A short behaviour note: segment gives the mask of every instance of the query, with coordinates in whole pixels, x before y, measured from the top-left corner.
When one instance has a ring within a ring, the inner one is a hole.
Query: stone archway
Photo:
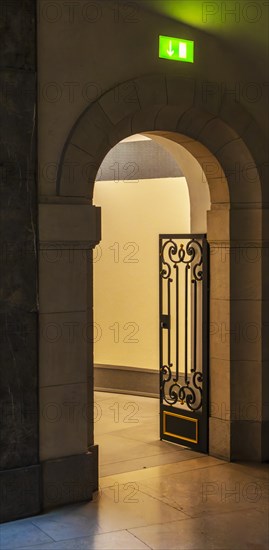
[[[265,314],[262,305],[262,284],[263,262],[261,251],[263,234],[262,221],[262,192],[266,154],[262,146],[262,139],[254,122],[241,105],[224,96],[217,105],[210,101],[203,105],[195,87],[195,81],[172,76],[155,75],[142,77],[120,85],[106,93],[83,112],[69,134],[62,154],[57,184],[57,197],[52,204],[40,204],[40,232],[41,248],[47,250],[54,246],[65,253],[71,249],[78,255],[82,250],[88,250],[81,277],[88,289],[86,293],[88,301],[82,321],[93,330],[91,250],[100,239],[100,210],[91,205],[95,177],[103,158],[112,146],[131,134],[153,132],[180,144],[196,158],[206,176],[211,195],[211,209],[208,213],[208,239],[211,246],[210,352],[211,400],[210,429],[210,454],[229,460],[240,459],[265,460],[265,436],[262,412],[263,349],[260,334]],[[85,350],[81,372],[81,395],[76,399],[84,399],[91,412],[87,420],[82,416],[79,420],[82,439],[71,445],[69,441],[75,428],[69,425],[65,430],[55,429],[41,421],[40,434],[41,459],[47,466],[57,455],[67,457],[89,455],[96,456],[97,451],[93,446],[93,400],[92,339],[82,338],[80,344]],[[70,303],[75,301],[76,284],[68,279],[69,289],[63,312],[64,323],[69,323]],[[92,476],[94,488],[97,483],[97,460],[92,458]],[[45,289],[47,275],[40,264],[40,287]],[[63,389],[59,399],[68,399],[71,395]],[[41,391],[41,406],[50,398]],[[45,345],[41,352],[41,382],[43,375],[42,353],[46,353]],[[64,447],[64,453],[60,454],[59,443]],[[76,356],[71,369],[76,370]],[[52,455],[52,442],[57,450]],[[73,278],[77,268],[81,270],[75,262]],[[56,353],[54,361],[60,360]],[[55,285],[53,292],[58,293]]]

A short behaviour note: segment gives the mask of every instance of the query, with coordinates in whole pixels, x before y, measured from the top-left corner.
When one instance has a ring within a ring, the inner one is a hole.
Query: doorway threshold
[[[165,465],[205,456],[204,454],[193,451],[185,447],[160,440],[159,435],[159,401],[155,398],[103,392],[95,392],[95,443],[99,445],[99,468],[100,476],[103,477]]]

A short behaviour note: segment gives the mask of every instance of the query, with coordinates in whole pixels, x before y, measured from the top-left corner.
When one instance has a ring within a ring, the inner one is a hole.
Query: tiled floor
[[[268,548],[269,540],[268,517],[268,465],[229,463],[176,446],[158,441],[158,400],[117,394],[97,393],[95,411],[96,443],[100,444],[100,492],[96,493],[93,502],[61,508],[36,517],[0,525],[0,550],[23,548],[27,549],[70,550],[87,549],[96,550],[147,549],[170,550],[174,549],[211,550],[262,550]]]

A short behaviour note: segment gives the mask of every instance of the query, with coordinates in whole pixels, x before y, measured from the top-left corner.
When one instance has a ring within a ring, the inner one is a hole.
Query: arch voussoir
[[[168,101],[167,94],[165,75],[159,74],[154,74],[150,75],[145,75],[138,78],[134,79],[134,85],[136,90],[139,103],[141,109],[153,105],[166,105]]]
[[[194,102],[196,85],[196,81],[191,78],[187,78],[182,75],[175,75],[166,75],[167,102],[169,106],[170,105],[180,106],[181,109],[186,111],[190,109],[194,106]]]
[[[159,112],[163,109],[163,105],[156,104],[158,105],[150,105],[146,107],[142,108],[138,110],[132,115],[131,122],[132,133],[134,134],[152,130],[155,126],[155,121],[157,117]]]
[[[211,152],[215,154],[218,150],[222,148],[227,144],[239,138],[237,134],[234,130],[221,120],[218,118],[214,117],[206,123],[202,129],[197,136],[197,137]]]
[[[154,129],[158,131],[158,130],[162,131],[177,132],[179,121],[186,111],[182,109],[178,106],[172,105],[174,106],[168,105],[162,107],[159,111],[154,122]]]
[[[98,103],[106,116],[113,125],[117,125],[124,118],[128,116],[132,116],[136,110],[140,109],[140,104],[134,80],[127,81],[128,82],[121,84],[110,90],[98,99]]]
[[[98,102],[97,102],[85,111],[83,116],[78,121],[70,135],[70,143],[78,147],[92,155],[98,154],[98,150],[100,142],[108,141],[108,137],[109,133],[113,127],[113,123],[107,117]]]
[[[211,114],[206,111],[202,111],[196,108],[197,107],[192,107],[183,113],[182,117],[179,119],[176,131],[180,133],[185,134],[195,139],[201,133],[203,129],[208,123],[216,118],[215,115]]]
[[[215,154],[225,173],[229,184],[231,203],[234,205],[242,203],[256,204],[261,202],[261,188],[260,181],[256,165],[251,154],[242,139],[238,138],[226,144],[219,150]]]

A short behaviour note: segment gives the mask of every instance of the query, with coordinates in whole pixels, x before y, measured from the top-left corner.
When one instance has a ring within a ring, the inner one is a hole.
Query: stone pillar
[[[0,522],[7,521],[35,514],[40,511],[40,468],[38,464],[37,380],[38,374],[37,337],[38,324],[36,280],[37,282],[36,194],[36,2],[26,0],[22,2],[2,1],[0,11],[1,42],[0,59],[1,80],[0,93],[1,112],[0,143],[0,283],[1,295],[0,320]]]
[[[263,414],[262,406],[262,263],[261,224],[261,209],[244,204],[230,210],[214,209],[208,213],[208,236],[211,252],[210,257],[211,269],[214,273],[210,288],[210,402],[211,406],[210,419],[210,454],[230,460],[263,460],[262,445]]]
[[[39,341],[40,431],[39,436],[43,486],[43,508],[79,501],[90,500],[98,485],[98,458],[97,447],[93,447],[93,342],[94,336],[92,286],[92,249],[100,240],[100,208],[87,204],[67,204],[67,199],[57,204],[40,204],[39,211],[40,243],[39,266],[39,294],[40,308]]]

